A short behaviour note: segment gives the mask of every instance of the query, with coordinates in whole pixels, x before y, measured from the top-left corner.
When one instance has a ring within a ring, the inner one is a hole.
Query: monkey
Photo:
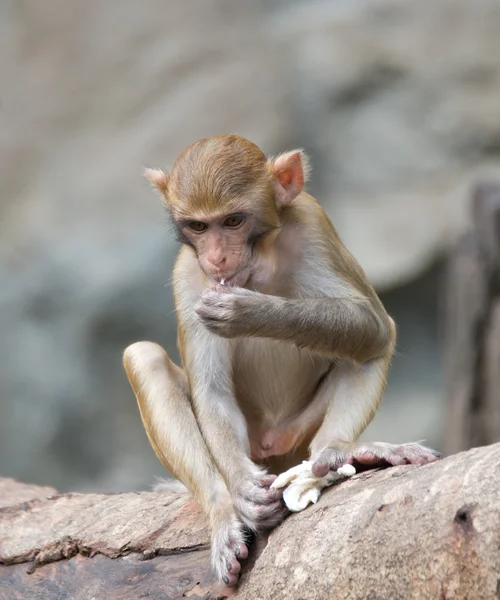
[[[344,245],[321,205],[304,190],[311,169],[304,150],[293,150],[268,159],[257,145],[236,135],[221,135],[199,140],[181,152],[170,172],[147,168],[144,175],[159,193],[182,243],[173,272],[173,292],[178,324],[178,345],[183,367],[176,365],[159,344],[144,341],[131,344],[124,352],[123,361],[150,442],[161,463],[186,486],[207,515],[211,528],[212,565],[219,580],[231,588],[237,586],[242,562],[248,555],[248,531],[257,533],[278,525],[287,515],[280,491],[270,487],[277,474],[307,458],[313,462],[313,475],[321,477],[345,464],[368,465],[424,464],[439,459],[436,452],[419,444],[366,443],[357,441],[379,407],[396,342],[396,327],[359,264]]]

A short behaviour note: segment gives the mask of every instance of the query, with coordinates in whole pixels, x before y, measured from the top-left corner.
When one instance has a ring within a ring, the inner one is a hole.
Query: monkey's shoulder
[[[374,292],[363,269],[349,249],[345,245],[324,209],[316,198],[302,191],[292,204],[293,211],[289,217],[302,225],[302,234],[299,238],[306,244],[307,248],[304,254],[308,269],[300,271],[302,278],[310,282],[321,280],[326,289],[332,287],[330,293],[334,295],[342,293],[349,295],[355,289],[365,295],[372,297]]]
[[[306,192],[302,192],[294,200],[283,212],[284,225],[293,227],[304,234],[308,236],[308,239],[313,241],[326,240],[334,241],[335,244],[342,243],[337,232],[324,208],[316,198]]]

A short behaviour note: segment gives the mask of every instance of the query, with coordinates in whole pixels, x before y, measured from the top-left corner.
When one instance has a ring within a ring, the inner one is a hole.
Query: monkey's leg
[[[385,386],[390,357],[373,360],[361,365],[345,362],[330,374],[319,393],[331,395],[331,400],[322,423],[310,446],[311,458],[314,462],[313,475],[320,477],[326,475],[329,470],[335,470],[347,463],[371,465],[380,465],[421,464],[438,460],[438,453],[417,443],[395,444],[379,442],[369,443],[357,442],[358,438],[371,421],[379,405]]]
[[[124,351],[123,362],[130,383],[137,398],[141,415],[148,437],[157,456],[166,468],[187,487],[209,517],[212,529],[212,562],[218,577],[231,587],[237,584],[240,567],[239,559],[245,559],[248,555],[242,523],[236,516],[231,496],[212,459],[203,439],[191,407],[188,383],[184,371],[172,362],[162,347],[150,342],[137,342]]]

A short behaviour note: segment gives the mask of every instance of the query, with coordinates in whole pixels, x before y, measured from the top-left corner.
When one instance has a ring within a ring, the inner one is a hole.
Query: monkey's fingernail
[[[224,582],[224,583],[228,584],[229,582],[229,578],[227,576],[223,576],[222,578]]]

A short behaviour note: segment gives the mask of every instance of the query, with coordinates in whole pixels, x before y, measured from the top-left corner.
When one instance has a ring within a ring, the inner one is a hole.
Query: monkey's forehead
[[[203,221],[220,219],[229,214],[242,213],[255,213],[259,203],[253,195],[249,196],[244,195],[233,197],[224,196],[220,197],[207,194],[195,194],[188,197],[175,197],[171,203],[173,216],[179,219],[187,219]]]
[[[231,168],[219,169],[214,172],[195,168],[190,171],[185,171],[184,175],[178,171],[172,173],[169,188],[169,203],[174,212],[192,215],[196,214],[204,217],[233,212],[254,212],[264,203],[274,202],[274,187],[269,177],[242,177]]]
[[[265,164],[246,163],[240,160],[215,155],[211,155],[204,159],[197,157],[175,164],[170,177],[170,186],[179,197],[186,198],[194,195],[199,197],[205,195],[220,199],[239,196],[257,186],[268,186],[270,177]]]

